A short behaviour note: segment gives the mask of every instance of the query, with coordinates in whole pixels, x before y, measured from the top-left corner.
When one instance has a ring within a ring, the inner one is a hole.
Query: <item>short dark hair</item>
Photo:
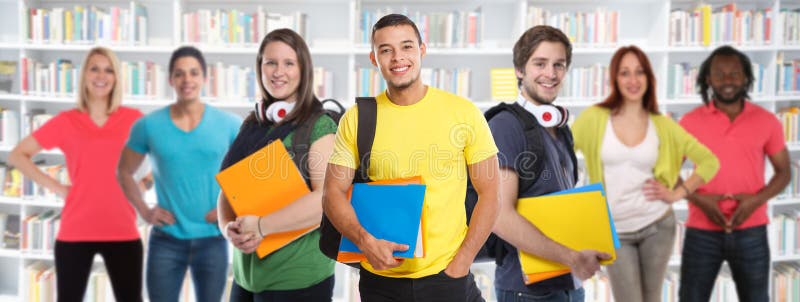
[[[697,89],[704,103],[708,104],[710,97],[708,79],[710,75],[712,61],[715,56],[733,56],[738,58],[742,67],[745,78],[745,86],[744,97],[749,98],[748,92],[752,87],[755,80],[752,68],[752,64],[748,56],[729,45],[717,47],[700,66],[696,83]]]
[[[525,65],[530,57],[542,42],[546,41],[551,42],[561,43],[565,46],[566,54],[567,66],[571,64],[572,48],[571,43],[565,34],[560,30],[554,27],[546,25],[538,25],[533,27],[532,27],[522,34],[515,44],[513,50],[513,58],[514,68],[518,71],[524,71]],[[518,78],[518,86],[522,80]]]
[[[399,14],[389,14],[380,18],[375,24],[372,29],[371,36],[371,43],[374,43],[374,37],[377,30],[387,27],[392,26],[408,25],[412,27],[418,39],[418,43],[422,45],[422,41],[420,33],[415,23],[409,18],[405,15]]]
[[[175,50],[172,54],[169,63],[169,73],[171,76],[174,69],[175,62],[180,58],[185,57],[193,57],[198,61],[201,66],[204,77],[207,76],[206,63],[203,55],[201,51],[196,48],[192,46],[182,46]]]

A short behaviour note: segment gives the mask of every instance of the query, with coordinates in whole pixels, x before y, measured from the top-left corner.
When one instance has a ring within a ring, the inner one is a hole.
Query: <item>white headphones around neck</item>
[[[291,103],[284,101],[278,101],[271,103],[265,110],[263,107],[263,102],[258,101],[260,102],[256,102],[255,114],[257,119],[259,123],[265,123],[266,121],[270,121],[274,123],[278,123],[284,118],[294,109],[295,103]]]
[[[518,104],[533,115],[542,127],[548,128],[555,127],[564,127],[569,119],[569,111],[566,109],[560,106],[549,104],[536,105],[526,99],[521,95],[519,95],[517,100]]]

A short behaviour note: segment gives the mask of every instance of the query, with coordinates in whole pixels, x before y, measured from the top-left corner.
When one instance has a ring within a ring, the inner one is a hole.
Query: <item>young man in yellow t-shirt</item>
[[[415,24],[404,15],[392,14],[380,19],[373,28],[370,60],[380,71],[387,84],[387,91],[377,96],[377,121],[368,174],[373,181],[422,175],[426,185],[424,219],[428,222],[423,230],[426,241],[426,253],[424,258],[396,260],[391,252],[406,250],[408,246],[375,238],[361,226],[346,196],[359,163],[356,140],[357,126],[357,106],[347,111],[341,120],[326,175],[323,209],[334,226],[346,237],[355,243],[368,259],[362,265],[359,289],[363,301],[483,301],[468,269],[478,251],[490,233],[498,213],[498,172],[497,149],[482,113],[468,100],[423,84],[420,78],[421,60],[427,51]],[[464,203],[468,175],[480,196],[468,228]]]

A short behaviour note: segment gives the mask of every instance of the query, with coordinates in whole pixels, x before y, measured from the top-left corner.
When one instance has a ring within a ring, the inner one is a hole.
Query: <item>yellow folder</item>
[[[216,178],[227,199],[237,216],[248,215],[262,216],[275,212],[288,205],[310,192],[305,182],[280,139],[278,139],[217,174]],[[263,238],[256,251],[258,256],[262,258],[317,228],[317,225],[292,231],[270,234]]]
[[[558,195],[551,195],[519,199],[516,210],[525,218],[530,221],[548,237],[557,242],[574,250],[592,249],[610,254],[612,259],[600,262],[605,265],[612,263],[616,258],[611,223],[606,204],[606,200],[600,190],[587,192]],[[554,262],[520,251],[519,256],[526,285],[570,272],[568,266]]]

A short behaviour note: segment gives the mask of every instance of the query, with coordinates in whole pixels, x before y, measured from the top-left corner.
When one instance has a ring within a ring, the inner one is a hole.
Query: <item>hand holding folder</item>
[[[520,214],[539,228],[546,236],[559,243],[574,250],[590,249],[608,253],[613,258],[600,262],[605,265],[612,263],[616,258],[615,249],[619,244],[604,193],[600,184],[596,184],[588,186],[555,193],[548,195],[530,198],[523,198],[518,201],[517,210]],[[520,251],[519,256],[526,285],[571,272],[570,268],[565,265],[551,261]]]
[[[409,246],[408,251],[396,251],[392,254],[398,258],[416,258],[424,256],[424,240],[422,231],[425,223],[423,219],[425,187],[420,177],[390,180],[353,184],[349,196],[359,222],[373,237]],[[365,261],[366,257],[356,245],[346,237],[342,237],[337,261],[347,263]]]
[[[275,212],[311,192],[305,182],[280,139],[278,139],[217,174],[216,178],[224,194],[237,216],[249,215],[264,216]],[[256,250],[258,257],[262,258],[319,227],[318,225],[291,231],[269,234],[264,237]]]

